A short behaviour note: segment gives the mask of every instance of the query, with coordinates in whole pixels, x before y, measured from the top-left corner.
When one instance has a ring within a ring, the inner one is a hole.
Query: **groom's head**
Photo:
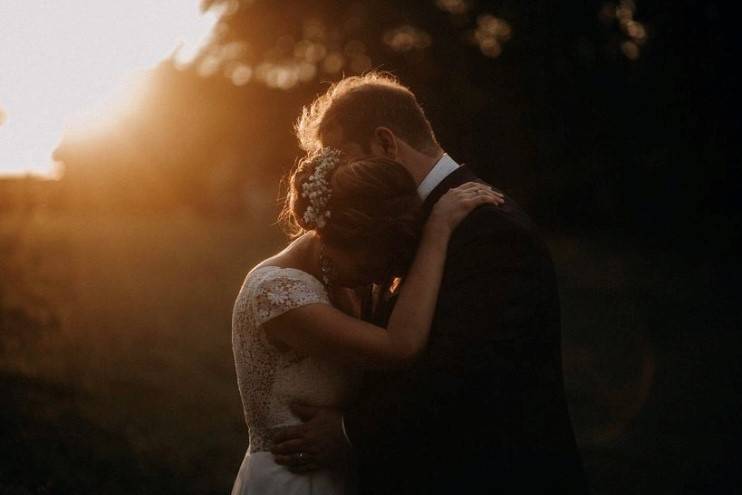
[[[334,84],[323,94],[317,97],[312,104],[304,108],[295,128],[301,147],[310,154],[325,146],[337,147],[351,156],[382,156],[401,162],[419,183],[443,151],[437,141],[431,126],[413,93],[390,75],[374,72],[361,76],[347,77]]]

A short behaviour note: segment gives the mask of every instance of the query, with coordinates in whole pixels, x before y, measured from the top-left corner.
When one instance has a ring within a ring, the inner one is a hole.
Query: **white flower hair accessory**
[[[338,165],[340,158],[340,151],[333,148],[323,148],[313,160],[317,163],[313,172],[302,186],[302,197],[309,199],[309,205],[303,215],[303,219],[306,224],[312,228],[323,228],[331,214],[327,207],[329,201],[332,193],[328,179],[328,174]]]

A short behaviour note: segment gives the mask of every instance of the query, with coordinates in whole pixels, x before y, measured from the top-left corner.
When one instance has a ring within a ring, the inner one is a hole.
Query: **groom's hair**
[[[319,96],[308,106],[304,107],[301,115],[295,125],[295,129],[301,148],[310,153],[315,152],[323,146],[323,139],[331,132],[340,131],[344,142],[352,142],[361,146],[366,153],[370,152],[370,144],[375,129],[381,126],[389,128],[400,138],[419,151],[431,155],[437,154],[440,148],[431,126],[414,94],[389,73],[372,72],[364,75],[347,77],[335,83],[323,94]]]

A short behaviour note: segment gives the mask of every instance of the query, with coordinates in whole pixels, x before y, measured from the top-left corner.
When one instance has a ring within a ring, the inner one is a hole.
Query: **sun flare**
[[[178,50],[179,61],[193,56],[208,39],[218,18],[218,12],[200,13],[198,0],[137,0],[94,2],[87,0],[44,1],[34,0],[3,0],[0,4],[0,90],[0,174],[34,174],[50,176],[56,171],[51,156],[65,128],[88,129],[103,125],[114,113],[111,109],[125,104],[143,83],[142,73]]]

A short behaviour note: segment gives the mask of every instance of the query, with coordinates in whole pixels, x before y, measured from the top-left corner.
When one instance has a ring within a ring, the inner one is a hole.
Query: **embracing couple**
[[[526,214],[512,200],[490,186],[444,152],[413,93],[389,75],[375,73],[342,79],[305,109],[295,128],[305,154],[292,172],[282,218],[295,237],[284,250],[258,264],[247,274],[234,306],[232,337],[238,383],[249,433],[249,447],[234,484],[233,495],[518,493],[581,494],[588,492],[564,394],[561,360],[560,310],[553,264],[546,246]]]

